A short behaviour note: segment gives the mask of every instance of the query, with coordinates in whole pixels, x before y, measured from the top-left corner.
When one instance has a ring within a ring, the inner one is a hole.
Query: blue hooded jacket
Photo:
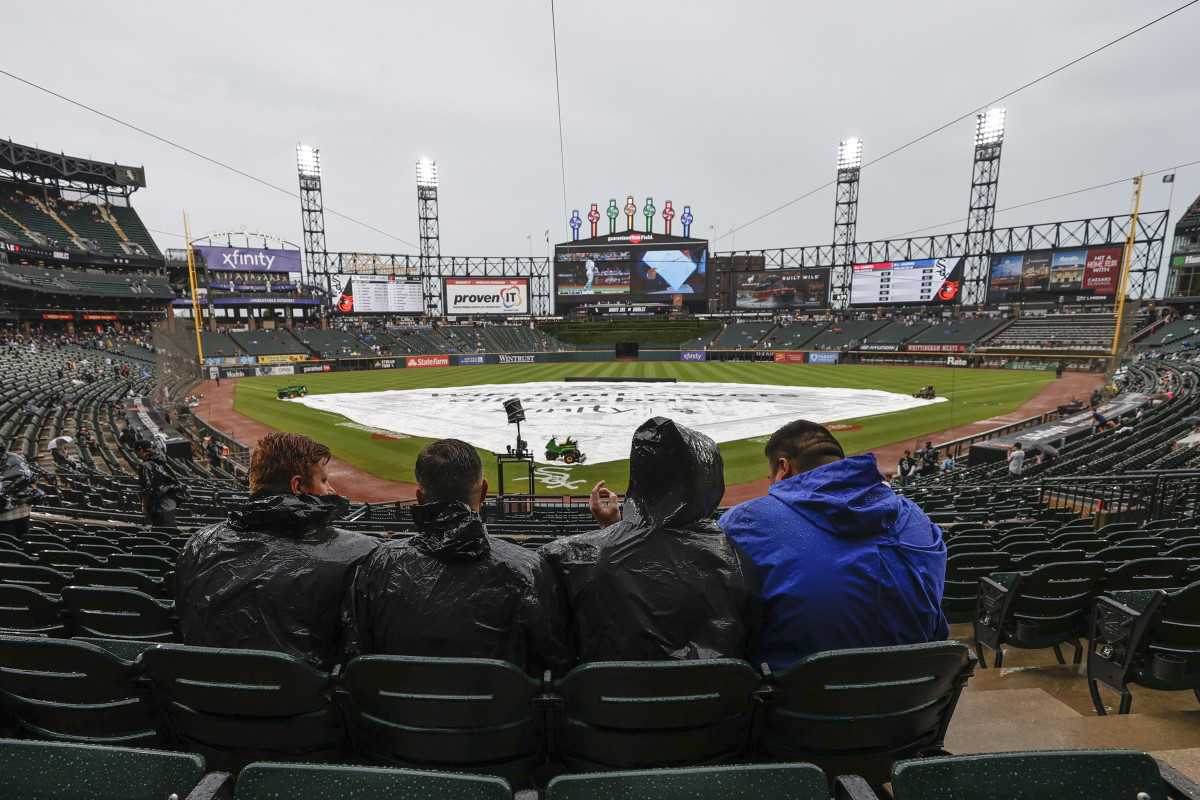
[[[772,484],[768,495],[736,506],[721,517],[720,526],[746,551],[757,566],[762,585],[764,626],[758,654],[776,671],[812,653],[837,649],[896,645],[946,639],[949,627],[940,609],[948,553],[940,530],[916,504],[895,494],[878,471],[873,454],[845,458]]]

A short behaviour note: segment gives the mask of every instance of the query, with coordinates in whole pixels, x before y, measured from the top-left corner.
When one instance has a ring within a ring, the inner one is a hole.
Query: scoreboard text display
[[[358,274],[331,274],[329,278],[331,285],[331,294],[337,297],[335,308],[344,313],[373,313],[420,314],[425,312],[425,302],[421,279],[401,276]]]
[[[957,298],[961,282],[960,257],[854,265],[851,286],[851,305],[921,304],[949,302]]]

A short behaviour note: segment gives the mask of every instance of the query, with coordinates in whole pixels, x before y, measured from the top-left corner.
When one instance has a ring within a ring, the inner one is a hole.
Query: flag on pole
[[[1175,173],[1171,173],[1163,176],[1161,181],[1164,183],[1173,183],[1175,178]]]
[[[548,228],[545,232],[545,239],[548,244],[549,242],[549,232]]]
[[[1133,178],[1133,183],[1136,187],[1136,185],[1140,185],[1141,178],[1140,176],[1138,177]]]

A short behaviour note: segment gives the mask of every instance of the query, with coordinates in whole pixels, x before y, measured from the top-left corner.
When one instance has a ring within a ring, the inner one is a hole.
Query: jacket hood
[[[475,561],[489,553],[490,547],[485,526],[479,514],[461,501],[452,501],[417,505],[412,508],[412,516],[420,534],[411,540],[411,546],[423,553],[442,561],[453,562]]]
[[[259,493],[251,497],[245,506],[229,515],[229,525],[238,532],[261,531],[288,538],[299,538],[312,531],[328,527],[349,509],[348,498],[336,495],[283,494],[279,495],[267,495]]]
[[[770,495],[789,505],[819,528],[839,537],[852,538],[877,535],[895,525],[903,507],[898,496],[884,483],[885,477],[879,472],[874,454],[861,454],[819,467],[773,484],[769,491]]]
[[[166,461],[162,452],[156,449],[151,449],[142,460],[145,461],[150,461],[165,465]]]
[[[630,469],[625,518],[630,521],[640,519],[642,524],[653,527],[682,527],[708,516],[717,508],[724,493],[723,458],[715,442],[707,436],[663,417],[654,417],[639,427],[633,437],[630,459]]]

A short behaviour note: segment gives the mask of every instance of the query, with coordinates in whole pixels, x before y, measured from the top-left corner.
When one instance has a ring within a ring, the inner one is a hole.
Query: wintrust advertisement
[[[445,279],[445,314],[450,316],[469,315],[502,315],[529,314],[528,281],[522,278],[482,278],[478,279]]]

